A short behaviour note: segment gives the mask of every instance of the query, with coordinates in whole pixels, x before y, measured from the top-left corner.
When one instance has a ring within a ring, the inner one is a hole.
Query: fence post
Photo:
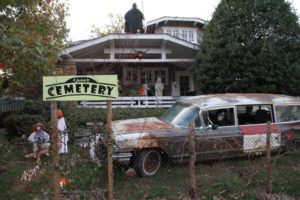
[[[108,171],[108,200],[113,200],[113,161],[112,156],[113,152],[112,139],[112,103],[109,99],[107,102],[107,153]]]
[[[59,163],[58,148],[58,144],[57,125],[57,102],[52,101],[51,104],[51,135],[52,151],[51,151],[53,170],[53,174],[52,179],[53,183],[54,199],[56,200],[60,200],[61,198],[60,191],[59,178],[60,180],[59,173]]]
[[[267,157],[266,169],[267,171],[267,199],[269,199],[271,198],[272,190],[272,171],[271,154],[271,132],[272,134],[271,122],[269,121],[267,125],[267,135],[266,139]]]
[[[193,120],[190,120],[189,123],[190,130],[189,139],[189,172],[190,186],[189,193],[191,200],[199,199],[197,198],[196,187],[195,168],[196,157],[195,146],[195,124]]]

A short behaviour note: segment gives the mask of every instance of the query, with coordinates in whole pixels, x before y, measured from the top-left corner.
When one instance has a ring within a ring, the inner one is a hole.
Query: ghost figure
[[[178,85],[177,82],[173,82],[172,85],[172,94],[171,95],[176,97],[179,96],[180,96],[180,90]]]
[[[161,82],[161,79],[162,78],[158,77],[155,84],[155,96],[163,96],[163,92],[164,86]]]

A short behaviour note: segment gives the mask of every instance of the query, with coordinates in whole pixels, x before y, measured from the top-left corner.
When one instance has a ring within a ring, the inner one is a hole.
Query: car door
[[[234,107],[225,107],[216,109],[204,110],[201,112],[202,116],[203,129],[199,129],[197,133],[196,148],[197,154],[197,158],[200,160],[219,158],[232,156],[236,155],[240,155],[242,152],[242,144],[243,140],[241,131],[236,123],[236,113]]]

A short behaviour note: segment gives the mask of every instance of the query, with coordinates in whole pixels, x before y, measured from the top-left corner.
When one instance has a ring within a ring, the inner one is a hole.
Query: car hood
[[[113,121],[113,129],[114,133],[120,135],[118,134],[141,133],[148,132],[150,129],[153,133],[154,130],[165,129],[173,128],[172,127],[172,125],[165,122],[155,117],[151,117],[147,118],[141,118],[135,119],[123,120]]]

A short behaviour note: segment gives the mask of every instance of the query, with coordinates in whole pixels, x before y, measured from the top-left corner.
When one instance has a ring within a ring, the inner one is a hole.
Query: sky
[[[92,25],[100,27],[110,22],[108,16],[111,13],[115,15],[118,14],[124,16],[127,11],[131,8],[133,3],[136,3],[138,8],[144,13],[145,21],[146,22],[165,16],[190,17],[197,17],[206,20],[210,20],[212,15],[220,0],[186,0],[182,1],[176,0],[69,0],[69,17],[67,17],[67,25],[70,30],[69,37],[71,41],[83,40],[84,39],[89,39]],[[288,0],[291,2],[297,13],[300,17],[300,0]]]

